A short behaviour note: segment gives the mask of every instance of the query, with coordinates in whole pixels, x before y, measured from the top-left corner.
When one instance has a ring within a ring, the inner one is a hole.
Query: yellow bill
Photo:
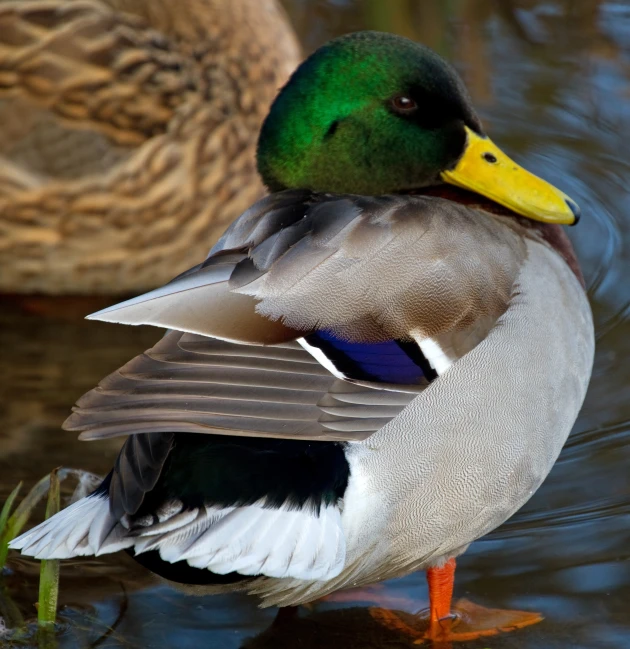
[[[568,196],[550,184],[519,166],[504,153],[488,138],[482,137],[466,127],[467,135],[467,144],[463,155],[453,170],[442,172],[441,178],[446,182],[483,195],[523,216],[539,221],[561,224],[573,225],[579,220],[580,210],[577,204]]]

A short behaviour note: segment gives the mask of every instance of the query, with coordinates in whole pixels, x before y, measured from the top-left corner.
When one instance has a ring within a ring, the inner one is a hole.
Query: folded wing
[[[81,439],[94,439],[141,433],[197,433],[343,441],[363,439],[376,431],[405,407],[423,386],[392,386],[387,390],[337,379],[295,341],[274,346],[242,345],[173,330],[151,349],[134,359],[102,381],[99,386],[82,397],[64,426],[68,430],[82,431]]]
[[[223,236],[204,263],[164,287],[91,315],[93,319],[130,324],[152,324],[239,342],[267,345],[287,341],[321,329],[349,342],[433,341],[452,359],[458,358],[480,342],[508,306],[525,252],[522,238],[510,229],[490,227],[496,217],[436,197],[418,196],[367,197],[323,194],[292,190],[264,198],[239,218]]]

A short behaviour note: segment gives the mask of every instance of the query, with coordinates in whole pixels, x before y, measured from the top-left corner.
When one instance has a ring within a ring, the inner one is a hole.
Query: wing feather
[[[181,432],[345,441],[367,437],[401,411],[418,392],[382,391],[379,386],[368,387],[337,380],[296,342],[272,347],[237,344],[174,331],[165,336],[151,350],[129,362],[80,399],[63,427],[82,432],[81,439],[93,439],[148,432]]]
[[[92,315],[94,319],[131,324],[152,324],[247,344],[278,344],[323,330],[349,342],[433,341],[432,349],[448,358],[442,369],[472,349],[483,338],[509,306],[517,276],[526,254],[516,221],[433,196],[393,196],[369,197],[322,194],[293,190],[266,197],[241,216],[226,232],[204,263],[164,287]],[[508,227],[496,228],[496,220],[501,218]]]
[[[79,400],[65,427],[81,431],[83,440],[146,432],[180,432],[344,441],[366,438],[400,412],[427,385],[482,340],[509,306],[524,253],[523,240],[511,226],[498,228],[490,222],[499,217],[436,197],[420,196],[359,197],[291,190],[268,196],[241,215],[216,244],[207,260],[159,289],[92,315],[94,319],[132,324],[152,324],[175,329],[144,354],[132,360]]]

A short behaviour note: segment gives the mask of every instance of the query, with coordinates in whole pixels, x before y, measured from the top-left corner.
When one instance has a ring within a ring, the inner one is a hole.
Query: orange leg
[[[430,610],[430,626],[428,636],[435,639],[442,635],[449,632],[452,618],[451,609],[456,563],[455,559],[451,557],[442,567],[436,568],[429,568],[426,573],[429,588]]]

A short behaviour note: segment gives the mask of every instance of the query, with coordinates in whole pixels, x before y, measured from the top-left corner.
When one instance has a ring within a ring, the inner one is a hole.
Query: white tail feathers
[[[11,542],[9,547],[20,551],[24,554],[40,559],[64,559],[77,556],[96,555],[115,552],[133,545],[135,540],[126,536],[127,531],[119,525],[110,513],[108,497],[103,494],[94,494],[78,501]]]
[[[205,507],[197,509],[185,509],[180,501],[167,502],[153,517],[147,517],[128,528],[111,516],[107,495],[95,494],[81,500],[14,540],[9,547],[39,559],[62,559],[76,556],[99,555],[133,547],[136,553],[157,550],[163,560],[172,563],[185,560],[190,566],[220,574],[235,572],[245,575],[262,575],[279,578],[289,577],[307,580],[328,580],[340,574],[345,561],[345,542],[339,509],[335,506],[323,506],[318,514],[308,508],[299,510],[284,506],[274,509],[259,503],[242,507]]]

